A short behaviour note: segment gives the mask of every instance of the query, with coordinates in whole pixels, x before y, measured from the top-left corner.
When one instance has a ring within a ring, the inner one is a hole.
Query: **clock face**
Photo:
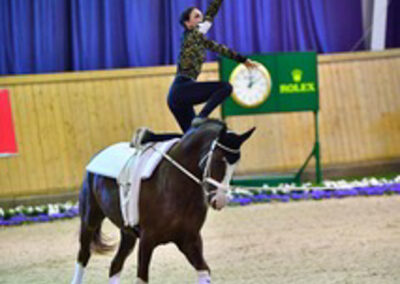
[[[265,102],[268,97],[270,93],[272,84],[270,75],[268,71],[262,64],[258,64],[257,68],[249,70],[245,65],[241,64],[235,68],[230,77],[230,82],[233,87],[233,92],[232,96],[234,101],[241,106],[249,108],[253,108],[258,106]]]

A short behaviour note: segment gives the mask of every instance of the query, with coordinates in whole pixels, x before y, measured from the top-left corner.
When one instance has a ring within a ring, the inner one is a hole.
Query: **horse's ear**
[[[240,138],[240,144],[242,145],[246,140],[250,138],[250,137],[253,133],[255,131],[256,127],[251,128],[249,131],[248,131],[240,135],[239,140]]]

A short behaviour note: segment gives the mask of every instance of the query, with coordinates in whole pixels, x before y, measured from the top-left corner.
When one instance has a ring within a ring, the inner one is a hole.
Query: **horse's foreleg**
[[[146,237],[146,233],[142,230],[141,234],[139,246],[138,263],[137,283],[140,284],[144,283],[148,283],[149,275],[149,267],[152,254],[155,247],[153,243],[150,239]]]
[[[207,284],[211,282],[210,270],[203,256],[203,248],[201,236],[197,235],[192,238],[188,238],[182,242],[177,244],[179,248],[188,260],[197,271],[198,273],[198,284]]]
[[[128,256],[132,251],[135,245],[136,241],[136,236],[128,234],[122,230],[121,231],[121,240],[120,245],[118,251],[116,255],[112,261],[109,273],[110,281],[109,279],[109,284],[116,284],[120,283],[120,275],[125,261]]]

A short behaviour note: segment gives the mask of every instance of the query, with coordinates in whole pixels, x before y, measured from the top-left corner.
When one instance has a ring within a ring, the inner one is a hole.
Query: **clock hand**
[[[254,84],[254,79],[253,81],[254,77],[250,74],[249,79],[250,81],[248,85],[248,88],[252,88],[252,87]]]
[[[257,78],[252,76],[248,79],[250,79],[250,81],[248,85],[248,88],[253,88],[251,87],[261,79],[259,78]]]

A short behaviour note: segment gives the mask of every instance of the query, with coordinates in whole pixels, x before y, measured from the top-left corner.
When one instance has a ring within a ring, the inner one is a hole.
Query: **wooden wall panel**
[[[94,153],[106,146],[119,141],[128,141],[137,127],[145,125],[157,131],[180,131],[168,108],[165,100],[176,69],[170,66],[107,71],[81,72],[60,74],[4,77],[0,79],[0,86],[10,89],[19,154],[15,157],[0,159],[0,197],[55,193],[64,191],[75,190],[81,183],[85,165]],[[320,106],[320,134],[323,165],[330,165],[400,158],[400,49],[376,53],[361,53],[319,56]],[[237,173],[244,174],[263,173],[298,168],[312,149],[314,138],[313,128],[314,124],[312,112],[242,117],[232,117],[227,120],[229,127],[241,133],[256,125],[257,131],[244,147],[242,161]],[[218,80],[217,63],[205,64],[200,80]],[[219,118],[219,111],[215,111],[211,116]]]

